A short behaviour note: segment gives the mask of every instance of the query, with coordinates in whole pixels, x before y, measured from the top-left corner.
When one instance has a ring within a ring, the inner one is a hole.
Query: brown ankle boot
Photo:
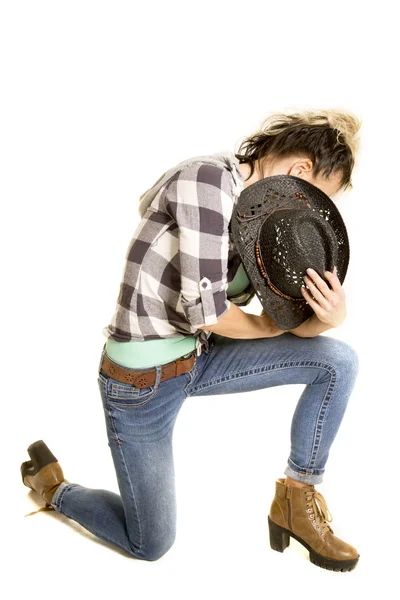
[[[24,485],[39,493],[46,503],[45,507],[38,510],[55,510],[50,504],[54,493],[62,481],[67,481],[64,477],[62,469],[57,460],[43,441],[39,440],[28,447],[28,452],[32,460],[21,463],[21,474]],[[35,511],[29,514],[34,514],[40,511]]]
[[[310,561],[320,567],[335,571],[349,571],[355,568],[360,556],[355,548],[333,535],[333,531],[327,521],[333,521],[323,496],[315,490],[314,485],[305,484],[303,488],[285,484],[285,478],[275,479],[276,483],[275,497],[272,502],[268,519],[271,548],[282,553],[289,545],[291,536],[302,544],[309,552]]]

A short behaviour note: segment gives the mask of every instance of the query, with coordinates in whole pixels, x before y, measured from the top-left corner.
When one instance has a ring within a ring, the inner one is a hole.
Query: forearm
[[[315,312],[311,317],[302,323],[301,325],[294,329],[288,331],[299,337],[309,338],[307,337],[314,337],[332,328],[330,325],[326,324],[319,320]]]
[[[204,325],[200,329],[205,329],[226,337],[240,339],[253,339],[258,338],[273,337],[273,335],[264,325],[264,321],[261,316],[247,313],[230,301],[230,306],[223,316],[219,319],[217,323],[209,326]]]

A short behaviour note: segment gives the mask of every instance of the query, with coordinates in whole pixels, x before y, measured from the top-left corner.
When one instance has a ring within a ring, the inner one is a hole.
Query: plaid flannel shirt
[[[103,328],[103,334],[119,342],[142,341],[191,335],[197,338],[198,353],[202,342],[208,347],[210,331],[199,329],[199,326],[213,325],[229,308],[229,301],[241,306],[248,305],[256,292],[251,284],[242,292],[228,298],[226,290],[235,275],[241,260],[229,235],[229,224],[235,203],[243,188],[244,181],[238,167],[239,162],[233,153],[226,152],[191,158],[166,171],[149,190],[140,196],[139,212],[142,218],[134,233],[126,254],[124,271],[115,311],[110,324]]]

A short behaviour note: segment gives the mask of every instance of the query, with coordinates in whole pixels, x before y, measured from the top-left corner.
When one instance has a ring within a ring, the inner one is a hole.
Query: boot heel
[[[268,515],[270,543],[271,548],[279,552],[283,552],[290,544],[290,536],[288,532],[273,522]]]
[[[33,464],[42,467],[52,462],[57,462],[57,460],[43,440],[38,440],[40,441],[35,442],[28,447],[28,452]]]
[[[43,440],[40,440],[35,442],[28,447],[28,453],[31,459],[30,461],[26,461],[21,464],[21,469],[22,481],[26,475],[34,475],[42,468],[53,462],[57,462],[57,460]]]

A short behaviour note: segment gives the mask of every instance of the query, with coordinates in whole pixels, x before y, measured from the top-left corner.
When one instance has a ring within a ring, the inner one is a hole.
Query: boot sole
[[[279,552],[283,552],[290,544],[290,537],[293,537],[309,551],[310,562],[320,567],[328,570],[345,572],[353,570],[358,563],[359,557],[354,559],[346,560],[336,560],[325,557],[317,553],[301,538],[292,532],[274,523],[268,515],[269,532],[270,536],[270,545],[272,549]]]
[[[57,460],[43,440],[39,440],[30,445],[27,450],[31,460],[23,462],[20,467],[21,471],[22,480],[25,486],[24,478],[27,476],[33,476],[41,469],[49,464],[57,461]]]

